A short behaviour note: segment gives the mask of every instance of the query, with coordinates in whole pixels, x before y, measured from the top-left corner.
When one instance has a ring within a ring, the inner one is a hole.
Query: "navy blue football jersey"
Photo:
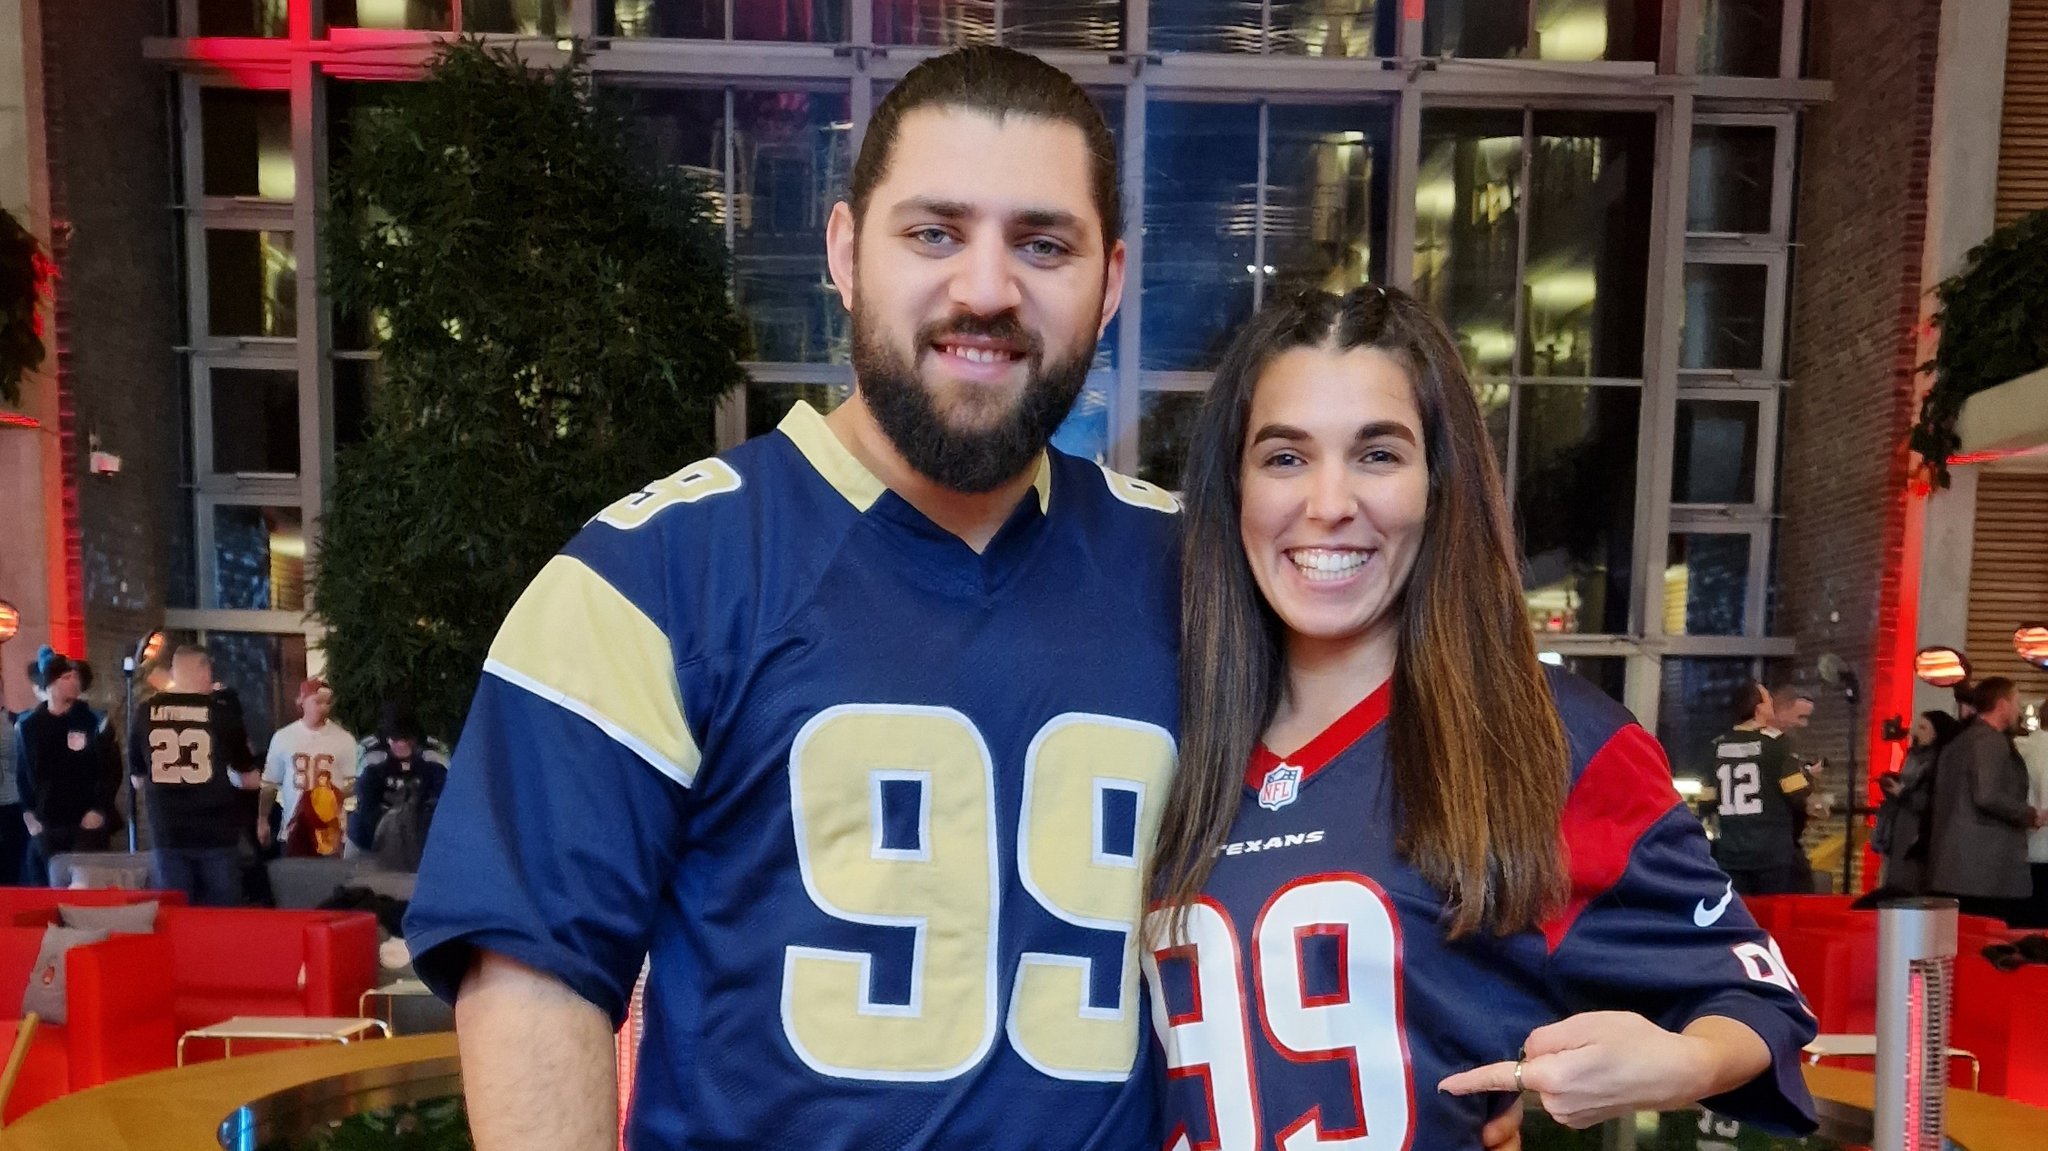
[[[1814,1033],[1813,1019],[1770,938],[1756,926],[1712,860],[1702,830],[1677,797],[1662,750],[1626,711],[1581,680],[1556,672],[1551,681],[1570,744],[1573,777],[1562,828],[1572,884],[1568,902],[1541,930],[1449,940],[1442,926],[1445,898],[1398,854],[1385,725],[1390,690],[1384,686],[1285,762],[1262,750],[1249,768],[1239,812],[1201,900],[1189,909],[1185,935],[1160,937],[1146,961],[1166,1079],[1165,1147],[1228,1151],[1302,1151],[1311,1146],[1366,1151],[1478,1151],[1484,1121],[1508,1103],[1504,1096],[1447,1096],[1436,1084],[1456,1072],[1517,1057],[1529,1032],[1577,1012],[1629,1009],[1675,1031],[1705,1014],[1731,1017],[1753,1028],[1771,1047],[1776,1069],[1706,1106],[1781,1130],[1811,1130],[1813,1109],[1798,1070],[1798,1052]]]
[[[1157,1111],[1135,936],[1145,906],[1140,885],[1176,757],[1176,521],[1170,495],[1077,458],[1049,451],[1031,490],[981,554],[933,524],[864,469],[810,407],[799,404],[775,432],[688,468],[604,510],[538,576],[501,627],[449,772],[407,924],[421,976],[446,998],[479,947],[548,971],[619,1020],[646,955],[645,1031],[626,1136],[638,1148],[1131,1150],[1150,1144]]]

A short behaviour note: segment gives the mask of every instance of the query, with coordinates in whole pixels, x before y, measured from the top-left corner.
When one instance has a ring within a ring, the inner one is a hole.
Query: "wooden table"
[[[249,1101],[308,1082],[348,1072],[456,1056],[455,1035],[436,1033],[347,1046],[327,1046],[247,1056],[133,1077],[70,1095],[39,1108],[0,1132],[0,1151],[220,1151],[217,1134],[221,1120]],[[1949,1134],[1967,1151],[2040,1151],[2048,1146],[2048,1111],[1994,1097],[1955,1090],[1949,1100]],[[1807,1082],[1818,1097],[1867,1109],[1873,1105],[1874,1081],[1869,1074],[1828,1067],[1803,1067]]]
[[[308,1082],[353,1071],[456,1056],[455,1035],[446,1032],[347,1045],[327,1045],[237,1057],[131,1077],[63,1097],[36,1109],[0,1131],[0,1150],[22,1151],[220,1151],[217,1134],[221,1121],[249,1101]]]

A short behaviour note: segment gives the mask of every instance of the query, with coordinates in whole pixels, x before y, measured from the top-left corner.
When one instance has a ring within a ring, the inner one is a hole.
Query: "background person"
[[[300,718],[274,732],[267,751],[255,831],[259,844],[267,848],[273,843],[272,808],[282,809],[278,823],[286,842],[286,854],[325,854],[316,849],[321,842],[331,842],[334,852],[341,850],[338,836],[325,841],[316,835],[302,836],[299,849],[293,849],[291,831],[297,822],[309,815],[323,827],[340,816],[337,810],[331,818],[301,809],[309,794],[324,781],[342,798],[352,792],[357,774],[357,745],[354,736],[331,717],[334,699],[333,690],[320,678],[308,678],[299,689]]]
[[[2048,822],[2048,814],[2028,804],[2029,782],[2027,769],[2011,740],[2020,714],[2015,682],[2003,677],[1988,677],[1977,684],[1973,694],[1974,719],[1938,754],[1935,779],[1933,830],[1927,888],[1932,892],[1957,898],[1964,913],[2006,919],[2022,911],[2033,890],[2028,860],[2028,833]]]
[[[242,794],[260,784],[260,773],[249,744],[239,700],[215,683],[210,653],[202,645],[180,646],[172,656],[170,685],[139,706],[129,751],[130,781],[145,798],[152,833],[154,885],[161,889],[184,891],[195,906],[234,906],[243,902],[240,847],[250,825],[250,809]]]

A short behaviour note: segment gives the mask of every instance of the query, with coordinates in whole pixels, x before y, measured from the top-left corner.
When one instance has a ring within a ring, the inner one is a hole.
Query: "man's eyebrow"
[[[897,203],[892,210],[897,214],[927,216],[950,221],[965,220],[978,214],[975,208],[966,202],[935,197],[914,197]],[[1016,210],[1010,218],[1014,223],[1028,228],[1051,229],[1071,229],[1081,227],[1081,217],[1073,211],[1057,208],[1033,207]]]

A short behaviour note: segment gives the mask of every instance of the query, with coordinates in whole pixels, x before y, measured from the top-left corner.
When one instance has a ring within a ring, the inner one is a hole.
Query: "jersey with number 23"
[[[1176,757],[1175,503],[1163,491],[1052,450],[1007,522],[979,555],[890,492],[848,453],[816,412],[800,403],[775,432],[666,478],[603,511],[539,575],[502,625],[455,756],[407,923],[421,976],[447,996],[477,947],[549,972],[619,1020],[648,953],[645,1029],[626,1139],[633,1148],[1133,1150],[1151,1142],[1155,1118],[1150,1031],[1132,939],[1143,912],[1140,884]]]

